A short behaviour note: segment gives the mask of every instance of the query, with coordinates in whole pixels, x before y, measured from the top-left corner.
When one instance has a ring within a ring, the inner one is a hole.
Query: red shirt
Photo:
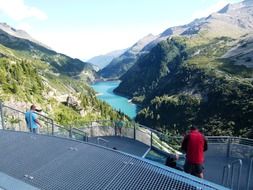
[[[185,136],[182,145],[182,151],[183,149],[186,153],[186,161],[191,164],[203,164],[204,160],[204,151],[208,150],[207,149],[207,142],[204,136],[196,129],[197,130],[191,130],[190,133]]]

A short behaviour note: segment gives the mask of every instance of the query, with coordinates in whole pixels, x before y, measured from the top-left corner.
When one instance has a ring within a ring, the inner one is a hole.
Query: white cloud
[[[42,11],[35,7],[29,6],[25,4],[24,0],[0,0],[0,11],[7,15],[8,16],[12,19],[16,21],[20,21],[27,18],[35,18],[40,20],[44,20],[47,19],[47,15]]]
[[[193,13],[192,19],[206,17],[210,15],[210,14],[218,11],[223,8],[223,7],[229,3],[229,0],[221,0],[219,1],[215,4],[206,9],[202,10],[199,10]]]

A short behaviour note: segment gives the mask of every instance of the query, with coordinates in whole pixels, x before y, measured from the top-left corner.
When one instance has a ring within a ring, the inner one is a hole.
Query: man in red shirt
[[[189,173],[198,177],[203,178],[203,173],[204,153],[207,149],[208,148],[207,141],[202,133],[200,133],[196,127],[192,127],[191,126],[190,131],[184,138],[181,147],[183,151],[186,152],[186,158],[184,167],[184,171],[187,173]]]

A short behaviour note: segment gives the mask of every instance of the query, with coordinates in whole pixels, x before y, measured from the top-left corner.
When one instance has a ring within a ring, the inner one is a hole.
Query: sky
[[[242,0],[0,0],[0,22],[5,22],[14,28],[24,30],[37,40],[45,44],[58,52],[63,53],[72,57],[86,60],[94,56],[105,54],[111,51],[128,48],[143,37],[151,33],[155,35],[161,33],[166,29],[170,27],[189,23],[196,18],[206,17],[211,13],[217,11],[229,3],[239,2]]]

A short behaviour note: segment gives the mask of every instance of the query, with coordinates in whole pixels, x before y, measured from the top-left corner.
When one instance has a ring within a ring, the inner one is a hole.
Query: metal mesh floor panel
[[[35,172],[30,174],[33,178],[33,180],[27,179],[26,181],[31,184],[35,186],[41,187],[43,189],[103,189],[103,187],[107,185],[108,181],[111,181],[117,173],[119,171],[125,166],[125,164],[130,158],[119,153],[113,152],[107,153],[111,151],[100,148],[95,148],[87,145],[85,146],[80,146],[76,147],[78,151],[71,151],[71,150],[62,157],[55,160],[39,170]]]
[[[139,158],[119,152],[90,144],[72,140],[40,135],[35,135],[28,133],[5,131],[0,130],[0,171],[25,182],[40,189],[93,189],[149,189],[196,190],[226,189],[222,187],[196,178],[173,169],[169,169],[161,165],[149,162],[144,159]]]
[[[133,139],[127,138],[128,137],[110,136],[101,137],[108,141],[108,147],[112,148],[114,147],[121,151],[126,152],[126,153],[142,157],[150,147],[145,144],[142,143]],[[97,142],[97,138],[99,137],[90,137],[89,140],[89,142],[96,144]]]
[[[65,139],[61,139],[53,137],[35,135],[27,133],[13,132],[9,132],[1,131],[0,136],[0,151],[1,149],[0,158],[0,170],[9,175],[18,178],[23,178],[27,174],[33,172],[41,167],[45,164],[58,157],[61,157],[68,149],[70,147],[80,143],[73,141],[66,141]]]
[[[191,180],[184,176],[180,176],[175,170],[175,172],[162,169],[154,166],[141,160],[132,159],[125,168],[117,177],[112,183],[110,183],[106,189],[121,189],[124,187],[123,189],[143,189],[158,190],[165,189],[174,190],[178,189],[183,190],[201,190],[201,189],[205,190],[214,189],[205,184],[197,183]]]

